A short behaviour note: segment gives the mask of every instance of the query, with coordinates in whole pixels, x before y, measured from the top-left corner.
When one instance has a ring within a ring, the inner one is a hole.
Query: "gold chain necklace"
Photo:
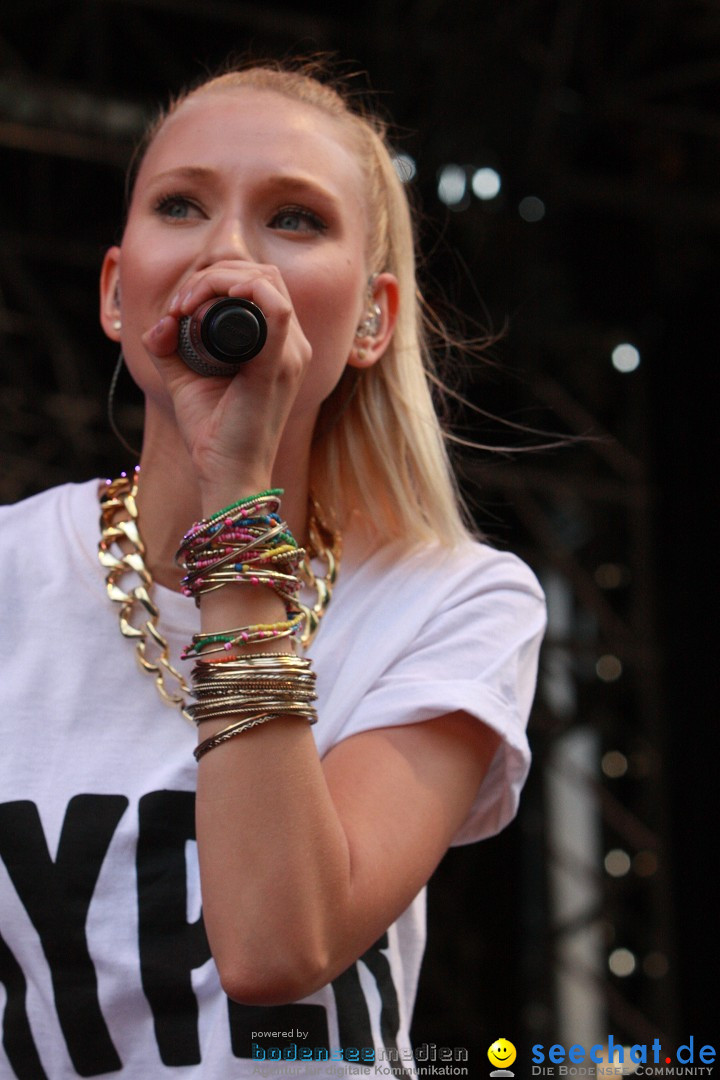
[[[187,708],[187,696],[192,692],[183,675],[171,664],[169,644],[157,626],[160,613],[151,596],[153,578],[145,562],[146,551],[138,526],[137,491],[137,469],[131,478],[125,474],[101,486],[99,494],[101,510],[101,537],[98,548],[99,562],[107,569],[106,586],[109,599],[120,606],[119,621],[121,635],[135,642],[136,653],[141,669],[154,678],[156,688],[163,702],[178,708],[186,720],[193,723]],[[316,600],[312,606],[299,603],[305,621],[299,644],[305,649],[311,644],[332,596],[340,563],[341,539],[325,522],[317,502],[311,496],[308,526],[309,541],[306,556],[300,567],[301,580],[316,591]],[[120,581],[126,573],[134,573],[141,581],[131,589],[121,588]],[[316,557],[325,563],[326,571],[323,576],[316,576],[309,561]],[[138,611],[145,620],[141,625],[135,625],[131,618]]]

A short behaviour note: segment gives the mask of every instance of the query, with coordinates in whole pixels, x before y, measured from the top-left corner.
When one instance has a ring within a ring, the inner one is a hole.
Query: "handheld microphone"
[[[183,361],[193,370],[202,376],[234,376],[244,364],[258,354],[264,346],[267,335],[267,324],[262,310],[250,300],[232,297],[208,300],[191,315],[180,319],[178,353]]]

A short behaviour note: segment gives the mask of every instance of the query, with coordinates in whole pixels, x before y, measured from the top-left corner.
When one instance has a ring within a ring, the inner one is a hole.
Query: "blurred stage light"
[[[417,170],[416,162],[412,156],[403,153],[399,153],[393,156],[393,164],[397,174],[402,182],[406,183],[412,180],[416,176]]]
[[[539,198],[535,196],[526,196],[520,202],[518,206],[518,212],[522,219],[531,223],[537,222],[543,219],[545,215],[546,209],[544,202]]]
[[[611,654],[606,654],[598,659],[595,669],[598,677],[605,682],[613,682],[620,678],[623,670],[621,661],[615,656]]]
[[[438,196],[442,202],[449,206],[457,206],[466,198],[467,178],[465,169],[457,165],[449,164],[442,167],[438,174]]]
[[[636,958],[632,952],[625,948],[619,948],[612,951],[608,959],[608,965],[612,973],[619,977],[626,977],[630,975],[635,971],[637,964]]]
[[[501,189],[501,176],[493,169],[488,167],[484,167],[476,170],[473,175],[471,183],[472,189],[477,198],[483,201],[488,201],[494,199],[499,193]]]
[[[604,861],[605,871],[612,877],[618,878],[627,875],[631,868],[631,860],[629,855],[623,849],[613,849],[607,852]]]
[[[602,756],[601,768],[604,774],[608,777],[614,779],[625,775],[628,769],[628,761],[626,756],[618,751],[609,751]]]
[[[640,363],[640,355],[638,349],[630,343],[621,343],[612,351],[612,363],[614,368],[621,373],[629,373],[637,369]]]

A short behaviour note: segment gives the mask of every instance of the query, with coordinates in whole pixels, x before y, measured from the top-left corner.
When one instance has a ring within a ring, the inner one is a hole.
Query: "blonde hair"
[[[354,141],[366,177],[369,214],[368,262],[371,272],[391,272],[399,282],[399,314],[392,339],[381,361],[360,373],[349,367],[321,408],[311,452],[311,488],[327,514],[342,524],[357,509],[384,536],[454,544],[468,535],[443,431],[433,404],[431,385],[438,385],[425,328],[424,304],[416,283],[415,237],[407,191],[395,167],[385,122],[375,114],[357,108],[349,96],[320,78],[317,63],[294,66],[265,62],[231,70],[211,78],[178,96],[149,128],[133,159],[130,184],[145,152],[162,125],[190,96],[224,89],[245,88],[268,90],[319,109],[343,124]]]

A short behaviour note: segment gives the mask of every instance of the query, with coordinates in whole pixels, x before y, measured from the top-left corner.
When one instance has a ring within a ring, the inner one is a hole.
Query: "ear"
[[[100,277],[100,322],[107,337],[114,341],[119,343],[121,339],[120,320],[121,320],[120,303],[119,263],[120,247],[113,246],[106,252],[103,262]]]
[[[380,313],[378,329],[370,335],[356,338],[348,360],[348,365],[360,369],[372,367],[384,354],[391,340],[397,320],[399,297],[399,289],[396,277],[390,273],[380,273],[372,281],[372,287],[366,300],[379,308]]]

